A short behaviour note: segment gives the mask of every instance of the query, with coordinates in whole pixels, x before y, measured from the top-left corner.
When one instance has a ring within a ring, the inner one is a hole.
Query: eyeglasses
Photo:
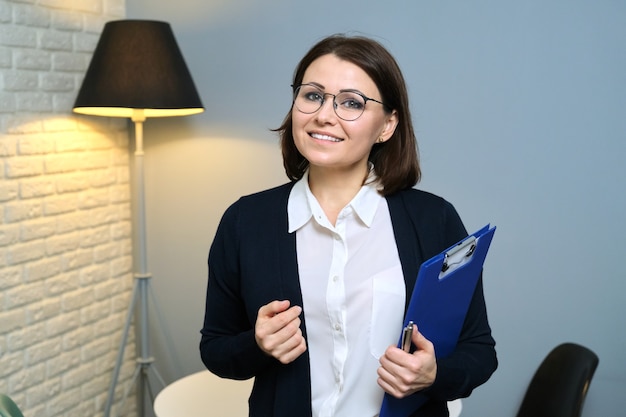
[[[337,116],[341,119],[347,121],[353,121],[359,118],[364,113],[366,102],[371,101],[381,104],[386,108],[389,107],[382,102],[368,97],[357,91],[342,91],[337,94],[326,93],[316,86],[311,84],[301,84],[295,89],[293,103],[297,110],[306,114],[311,114],[316,112],[322,107],[326,100],[326,95],[333,96],[333,108]]]

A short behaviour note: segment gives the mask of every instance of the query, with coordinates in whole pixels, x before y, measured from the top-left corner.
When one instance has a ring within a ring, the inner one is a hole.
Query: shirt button
[[[341,331],[341,326],[339,324],[335,324],[334,327],[335,330],[337,331]]]
[[[334,283],[335,281],[335,283],[339,281],[339,277],[337,276],[333,276],[333,277],[332,279]]]

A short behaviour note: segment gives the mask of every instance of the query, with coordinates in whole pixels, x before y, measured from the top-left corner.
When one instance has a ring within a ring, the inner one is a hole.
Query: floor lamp
[[[132,318],[136,312],[138,317],[140,354],[132,380],[121,401],[121,408],[132,387],[138,380],[141,394],[141,416],[145,415],[143,395],[146,391],[153,397],[148,376],[152,371],[163,385],[162,379],[153,365],[154,359],[151,355],[148,331],[148,290],[152,275],[147,271],[143,152],[143,124],[146,118],[192,115],[205,111],[169,24],[164,22],[143,20],[119,20],[106,23],[76,99],[73,111],[80,114],[130,118],[135,125],[135,142],[134,163],[132,175],[134,183],[133,203],[135,215],[134,228],[135,247],[134,260],[135,267],[133,292],[105,407],[105,417],[110,417],[116,387]]]

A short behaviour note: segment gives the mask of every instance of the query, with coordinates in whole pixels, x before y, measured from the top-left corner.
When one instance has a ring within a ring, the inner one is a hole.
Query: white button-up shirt
[[[389,345],[396,344],[400,336],[405,302],[405,284],[386,200],[377,192],[375,183],[368,181],[349,204],[340,212],[334,226],[330,222],[308,186],[308,172],[293,186],[288,203],[289,233],[296,232],[297,256],[307,335],[307,341],[311,370],[312,407],[314,417],[373,417],[378,415],[384,392],[377,384],[378,359]]]

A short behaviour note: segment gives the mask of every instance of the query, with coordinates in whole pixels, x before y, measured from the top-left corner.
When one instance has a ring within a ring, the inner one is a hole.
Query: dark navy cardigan
[[[239,199],[224,213],[209,253],[209,274],[204,325],[201,331],[200,351],[203,362],[210,371],[222,377],[237,379],[256,378],[249,402],[250,417],[311,417],[310,369],[308,352],[302,355],[292,363],[285,365],[263,353],[255,342],[254,325],[259,307],[275,300],[290,300],[292,305],[303,305],[298,276],[295,233],[288,233],[287,202],[293,182]],[[465,237],[467,233],[454,207],[444,199],[423,191],[409,189],[387,197],[393,228],[406,285],[407,304],[414,286],[420,264]],[[448,415],[445,401],[469,395],[473,389],[486,381],[497,368],[495,345],[488,322],[481,279],[476,288],[459,341],[454,353],[437,361],[438,370],[434,384],[423,392],[430,399],[413,417],[440,417]],[[306,324],[302,314],[302,332],[306,339]]]

